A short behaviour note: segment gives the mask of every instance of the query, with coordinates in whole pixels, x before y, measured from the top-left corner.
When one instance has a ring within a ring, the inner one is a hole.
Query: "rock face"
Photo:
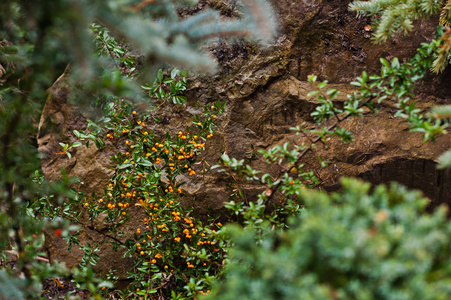
[[[342,101],[353,88],[348,84],[365,69],[369,73],[377,73],[380,67],[379,58],[398,57],[402,60],[411,57],[422,42],[426,42],[433,36],[436,20],[419,24],[408,36],[400,36],[385,44],[374,46],[364,28],[368,19],[356,19],[353,13],[346,12],[349,1],[293,0],[273,1],[280,16],[281,34],[276,44],[268,50],[260,51],[249,45],[217,45],[210,50],[219,60],[219,73],[214,76],[194,79],[188,94],[189,98],[186,111],[161,110],[161,114],[168,122],[154,130],[177,130],[189,124],[194,113],[199,113],[204,104],[218,100],[227,101],[226,113],[218,118],[219,128],[202,159],[204,168],[216,164],[222,152],[238,159],[247,157],[252,145],[257,149],[267,149],[275,145],[285,143],[298,144],[308,141],[289,128],[312,122],[310,114],[317,104],[315,99],[306,97],[312,86],[306,81],[309,74],[317,74],[320,80],[328,79],[332,86],[342,92],[336,101]],[[337,181],[340,176],[357,176],[376,184],[396,180],[411,188],[421,189],[434,203],[448,203],[451,199],[450,174],[437,170],[435,161],[438,155],[450,147],[451,143],[448,136],[439,137],[436,143],[423,143],[421,135],[410,133],[404,120],[391,117],[396,109],[389,103],[381,106],[381,112],[345,122],[345,127],[357,136],[353,143],[347,144],[331,139],[328,151],[319,150],[331,164],[325,169],[319,168],[313,155],[306,158],[307,167],[315,171],[326,190],[338,189]],[[84,191],[102,193],[112,174],[110,158],[118,149],[109,143],[103,151],[92,146],[76,148],[71,159],[54,153],[60,150],[59,142],[75,141],[72,130],[85,128],[86,119],[66,103],[69,91],[64,74],[50,90],[50,95],[42,115],[38,139],[39,151],[45,154],[42,163],[44,174],[50,180],[59,178],[61,168],[65,168],[69,176],[76,176],[85,182]],[[204,176],[189,179],[186,204],[193,205],[199,215],[205,214],[208,208],[220,210],[232,191],[224,184],[228,179],[212,171],[207,171]],[[438,103],[447,103],[451,94],[451,73],[449,69],[441,76],[432,76],[419,85],[419,105],[423,110]],[[65,261],[71,266],[78,264],[82,252],[78,249],[68,256],[63,241],[48,238],[48,248],[52,259]],[[102,263],[97,267],[101,271],[106,272],[113,266],[120,271],[118,275],[124,278],[126,262],[114,260],[120,255],[102,250]],[[248,199],[252,199],[263,188],[242,182],[239,187],[246,193]],[[252,161],[253,167],[275,173],[263,161],[257,159]],[[99,236],[92,233],[82,233],[85,242],[98,240]],[[202,1],[201,5],[207,5],[210,1]]]

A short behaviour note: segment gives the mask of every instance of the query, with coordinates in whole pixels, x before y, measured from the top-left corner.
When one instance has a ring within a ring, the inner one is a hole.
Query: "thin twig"
[[[322,141],[322,137],[318,136],[316,139],[312,140],[310,145],[299,154],[296,161],[289,169],[289,170],[280,175],[282,175],[282,176],[289,173],[295,171],[296,166],[299,165],[299,164],[301,160],[309,151],[313,149],[314,144],[318,143],[318,142]],[[353,115],[348,113],[348,114],[341,118],[341,119],[337,117],[337,121],[333,124],[328,127],[327,126],[327,131],[331,131],[333,129],[341,122],[351,117]],[[265,203],[269,202],[273,197],[274,193],[274,192],[278,190],[283,180],[279,180],[279,181],[275,186],[271,188],[272,193],[271,191],[270,195],[266,198]],[[359,104],[358,108],[365,106],[372,101],[375,97],[376,96],[371,96],[370,98],[360,104]],[[281,176],[278,176],[278,178],[281,178]]]

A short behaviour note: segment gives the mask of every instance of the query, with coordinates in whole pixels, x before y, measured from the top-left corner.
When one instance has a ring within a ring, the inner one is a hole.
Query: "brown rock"
[[[353,13],[347,12],[348,1],[313,1],[280,0],[275,2],[282,26],[281,35],[276,44],[267,50],[261,51],[246,43],[236,52],[233,47],[221,44],[211,50],[218,58],[220,75],[194,78],[188,94],[189,98],[186,110],[163,107],[159,113],[167,122],[153,127],[156,132],[176,131],[191,123],[194,113],[200,113],[204,104],[218,100],[227,101],[226,113],[218,118],[219,127],[196,168],[197,178],[187,178],[185,204],[194,206],[197,215],[205,215],[208,207],[219,211],[233,190],[225,185],[231,179],[208,169],[216,164],[222,152],[241,160],[248,158],[251,144],[257,149],[267,149],[277,144],[301,144],[309,141],[289,129],[304,123],[313,126],[310,114],[318,103],[315,99],[306,97],[312,86],[306,81],[309,74],[317,74],[320,80],[329,79],[331,86],[342,92],[336,101],[341,103],[353,89],[348,83],[365,70],[371,73],[378,73],[380,68],[379,58],[399,57],[403,60],[412,56],[421,43],[431,38],[436,24],[435,20],[418,23],[414,31],[407,36],[400,35],[387,44],[375,45],[367,38],[365,28],[368,18],[356,19]],[[344,144],[334,139],[329,140],[329,150],[319,148],[318,152],[331,163],[328,168],[320,169],[314,154],[306,157],[307,169],[314,170],[325,189],[336,190],[339,176],[358,176],[376,184],[396,180],[412,188],[421,189],[435,203],[448,203],[451,199],[450,179],[447,172],[436,170],[436,157],[451,146],[448,136],[439,137],[436,143],[423,143],[421,135],[410,133],[404,120],[391,117],[395,110],[389,102],[380,108],[382,112],[347,121],[343,125],[357,137],[352,144]],[[84,129],[86,118],[66,103],[69,90],[64,75],[53,86],[42,115],[38,137],[39,151],[46,155],[42,160],[43,171],[47,179],[53,180],[59,178],[61,168],[65,168],[69,176],[79,177],[85,184],[83,188],[88,192],[102,193],[112,175],[110,158],[118,149],[109,143],[103,151],[92,146],[76,148],[71,159],[54,153],[60,150],[59,142],[74,142],[73,129]],[[425,109],[440,101],[446,103],[451,92],[449,81],[451,74],[449,70],[444,75],[427,78],[420,86],[420,91],[426,96],[419,98],[421,108]],[[65,261],[71,266],[79,262],[81,253],[77,248],[71,255],[65,252],[63,242],[47,235],[47,244],[53,260]],[[118,259],[119,255],[105,249],[97,269],[104,272],[114,267],[124,279],[128,261]],[[249,201],[265,188],[244,182],[238,182]],[[278,167],[268,166],[260,159],[250,161],[254,168],[277,174]],[[83,232],[80,238],[82,242],[100,240],[104,237],[100,232]],[[124,230],[130,234],[137,224],[130,224]],[[100,218],[95,227],[102,231]]]

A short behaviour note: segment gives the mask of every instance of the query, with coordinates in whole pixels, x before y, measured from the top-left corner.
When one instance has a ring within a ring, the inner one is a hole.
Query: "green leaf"
[[[141,290],[137,292],[137,294],[145,296],[146,294],[150,294],[155,293],[158,291],[155,289],[149,289],[151,290],[146,291],[148,290]]]
[[[335,99],[338,95],[341,92],[335,89],[329,89],[326,93],[328,96],[329,94],[330,100],[331,100]]]
[[[363,70],[362,75],[361,77],[364,82],[366,82],[368,78],[368,74],[365,70],[364,72]]]
[[[225,162],[229,162],[230,160],[229,156],[225,153],[221,156],[222,161]]]
[[[400,66],[399,60],[396,56],[395,58],[393,58],[391,66],[393,69],[398,69]]]
[[[311,91],[313,92],[309,92],[307,95],[307,97],[311,97],[316,95],[320,92],[318,91]]]
[[[389,63],[386,59],[382,58],[380,58],[380,63],[381,61],[382,65],[388,68],[390,68],[390,64]]]
[[[173,79],[177,76],[178,70],[177,69],[173,69],[171,72],[171,78]]]
[[[327,85],[328,81],[326,80],[324,81],[319,84],[318,83],[318,88],[321,89],[325,87]]]
[[[316,82],[317,78],[317,76],[315,75],[310,75],[308,76],[308,80],[311,84],[312,83]]]
[[[130,163],[123,163],[125,164],[118,165],[117,168],[121,170],[122,169],[128,168],[132,166],[132,164]]]
[[[140,159],[138,162],[138,164],[143,166],[152,167],[153,165],[153,163],[146,159]]]
[[[73,132],[75,135],[76,136],[79,138],[81,138],[82,134],[78,131],[77,130],[73,130]]]
[[[101,145],[99,141],[100,140],[93,138],[95,139],[91,139],[93,140],[95,144],[98,149],[101,149]]]
[[[102,139],[98,138],[97,140],[100,145],[100,149],[104,149],[105,147],[105,143]]]

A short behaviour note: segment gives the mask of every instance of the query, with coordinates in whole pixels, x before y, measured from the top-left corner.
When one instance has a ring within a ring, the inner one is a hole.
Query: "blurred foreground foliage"
[[[264,237],[258,244],[254,242],[254,230],[251,226],[244,229],[236,225],[228,225],[225,229],[234,245],[229,252],[229,263],[225,268],[223,279],[214,286],[212,293],[203,299],[310,299],[449,299],[451,295],[451,271],[450,267],[451,247],[451,224],[447,221],[446,210],[443,206],[431,215],[423,213],[428,201],[419,192],[409,191],[404,187],[394,183],[388,187],[380,185],[370,194],[370,184],[349,178],[342,180],[343,188],[342,193],[329,195],[316,191],[303,191],[307,209],[297,217],[290,220],[290,228],[285,230],[275,229],[268,224],[260,227]]]
[[[79,104],[89,103],[98,97],[120,96],[129,99],[139,99],[140,85],[151,77],[152,71],[162,64],[172,64],[205,72],[213,72],[216,64],[209,56],[199,50],[200,46],[213,38],[242,36],[256,39],[264,43],[270,42],[278,29],[272,10],[265,0],[248,0],[240,1],[241,16],[233,20],[221,19],[218,11],[209,10],[182,18],[179,12],[189,5],[195,5],[198,1],[184,0],[127,1],[117,0],[65,0],[43,1],[6,0],[0,2],[0,241],[0,252],[11,251],[18,257],[13,268],[6,267],[1,272],[0,296],[11,299],[38,298],[42,281],[46,278],[58,276],[70,276],[77,283],[79,288],[90,290],[92,297],[100,298],[96,289],[112,285],[94,278],[89,267],[70,271],[58,266],[51,266],[36,258],[42,254],[43,231],[67,237],[74,228],[69,226],[69,220],[62,218],[47,219],[35,214],[29,206],[33,199],[40,199],[46,195],[39,194],[34,171],[40,167],[35,137],[39,118],[47,96],[47,90],[70,64],[71,97]],[[75,197],[70,187],[74,182],[63,175],[62,181],[45,185],[45,193],[52,196],[55,202],[61,204],[68,197]],[[140,58],[141,65],[138,81],[132,79],[136,58]],[[129,69],[125,77],[119,69],[121,63]],[[7,259],[3,254],[2,263],[6,263]]]
[[[444,132],[450,112],[448,107],[436,109],[426,119],[412,103],[410,93],[414,82],[422,77],[430,67],[437,49],[446,54],[450,29],[442,29],[441,39],[425,45],[413,61],[402,65],[396,58],[390,62],[382,60],[381,76],[363,74],[355,83],[361,92],[350,96],[343,112],[331,102],[339,92],[332,89],[322,92],[327,82],[315,83],[316,77],[309,78],[316,88],[321,104],[312,115],[318,122],[335,118],[337,124],[308,132],[318,135],[311,145],[296,145],[292,152],[286,144],[263,154],[269,163],[285,161],[289,163],[277,180],[244,166],[243,162],[223,155],[221,159],[224,170],[237,172],[249,180],[256,180],[269,185],[257,203],[230,202],[226,205],[245,222],[246,228],[230,226],[227,232],[234,244],[223,276],[226,280],[218,283],[210,298],[229,299],[283,299],[303,297],[309,299],[449,299],[449,227],[443,209],[430,216],[421,214],[426,202],[417,194],[395,185],[389,188],[379,187],[370,196],[368,184],[345,179],[343,193],[330,196],[305,190],[318,184],[312,172],[303,172],[295,179],[290,171],[303,169],[301,159],[317,143],[324,142],[326,135],[335,135],[347,142],[352,140],[352,134],[337,126],[343,120],[361,115],[363,105],[373,112],[384,98],[399,99],[400,115],[429,138]],[[70,187],[75,182],[65,176],[60,182],[48,184],[32,176],[39,167],[39,159],[34,138],[39,115],[45,102],[47,89],[70,63],[71,85],[78,90],[72,96],[80,103],[99,97],[140,98],[139,88],[160,64],[172,64],[205,72],[214,70],[214,60],[198,51],[201,45],[212,38],[237,36],[256,37],[264,44],[272,40],[277,28],[273,12],[264,0],[241,0],[239,18],[232,20],[222,19],[217,11],[205,11],[182,18],[179,8],[184,5],[194,5],[195,1],[180,0],[108,1],[77,1],[73,0],[35,1],[6,0],[0,3],[0,182],[0,249],[18,254],[14,268],[4,267],[0,273],[0,296],[19,299],[40,297],[41,281],[49,277],[70,276],[80,288],[89,290],[94,298],[101,298],[98,289],[112,287],[110,283],[95,277],[87,261],[81,269],[67,270],[58,265],[49,265],[36,258],[42,254],[43,231],[67,237],[79,228],[70,225],[67,215],[43,217],[32,210],[29,204],[48,195],[58,204],[77,197]],[[164,141],[147,137],[149,132],[136,129],[145,126],[123,119],[126,126],[106,135],[111,139],[126,134],[144,144],[158,141],[158,147],[173,146],[167,137]],[[134,168],[131,157],[139,163],[152,165],[139,156],[149,150],[144,147],[120,159],[124,172]],[[271,216],[264,215],[266,204],[278,192],[282,192],[287,203]],[[128,247],[143,257],[154,252],[137,232],[136,241]],[[186,268],[193,269],[195,263],[206,267],[206,252],[200,252],[204,257],[186,256]],[[187,292],[192,298],[205,284],[189,280]],[[169,267],[177,264],[162,252],[151,261],[155,265],[161,258]],[[152,283],[144,280],[134,287],[137,295],[148,295],[141,288]],[[173,237],[174,245],[183,238],[192,240],[186,227],[182,236]],[[170,101],[181,104],[185,98],[174,92]],[[177,211],[172,211],[169,220],[178,222],[182,220]],[[146,89],[162,98],[160,89],[147,85]],[[83,205],[96,211],[100,204],[87,201]],[[63,145],[65,154],[81,144]],[[147,263],[146,275],[158,272]],[[174,137],[175,142],[188,137],[183,132]],[[206,124],[197,119],[194,124],[203,130]],[[39,194],[38,181],[47,195]],[[195,246],[201,247],[205,241],[199,238]],[[87,249],[92,259],[97,249]],[[117,199],[112,196],[108,213]],[[168,230],[164,222],[156,229]],[[163,74],[159,73],[156,77],[161,85]],[[138,134],[140,138],[132,137],[130,132]],[[119,194],[119,189],[113,185],[113,190]],[[171,297],[186,297],[180,293]],[[195,225],[187,218],[186,224]]]

